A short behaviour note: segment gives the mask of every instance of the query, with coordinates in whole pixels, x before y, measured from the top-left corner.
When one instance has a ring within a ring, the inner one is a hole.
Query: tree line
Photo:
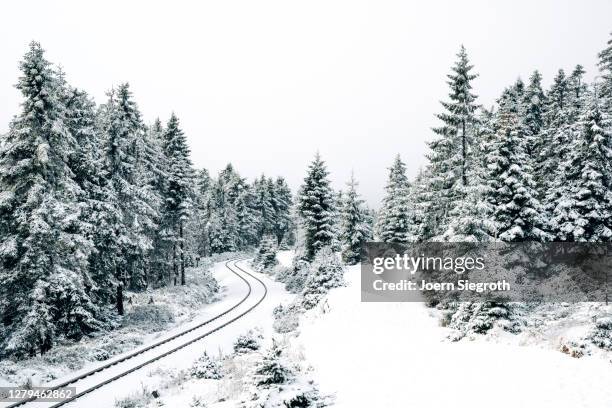
[[[0,143],[0,319],[0,349],[2,355],[24,356],[47,352],[59,338],[77,339],[92,332],[110,327],[113,316],[124,314],[124,289],[141,290],[153,286],[186,284],[185,268],[196,263],[200,257],[226,251],[238,251],[257,245],[263,236],[273,235],[279,244],[292,245],[295,226],[291,214],[292,196],[284,179],[262,177],[250,184],[229,165],[214,179],[206,171],[193,169],[186,137],[175,113],[164,125],[159,119],[149,126],[145,124],[128,84],[122,84],[110,90],[104,103],[97,105],[87,93],[70,85],[63,71],[47,61],[39,43],[33,41],[19,66],[21,73],[16,86],[22,95],[21,110],[12,120]]]
[[[459,242],[528,241],[610,242],[612,234],[612,38],[599,56],[600,73],[590,85],[584,80],[585,69],[579,64],[568,74],[561,68],[555,76],[549,89],[543,90],[541,73],[534,71],[526,84],[520,78],[504,90],[491,110],[480,106],[471,84],[476,77],[465,48],[461,47],[448,78],[450,92],[447,100],[441,102],[443,109],[437,116],[441,125],[433,129],[435,137],[429,144],[428,162],[412,182],[407,179],[404,163],[398,155],[391,167],[382,206],[376,224],[376,236],[384,242],[455,241]]]

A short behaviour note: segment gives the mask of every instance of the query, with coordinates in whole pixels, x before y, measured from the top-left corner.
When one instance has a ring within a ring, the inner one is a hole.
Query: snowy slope
[[[482,341],[453,343],[444,340],[447,331],[439,326],[434,311],[419,303],[360,303],[359,267],[351,267],[346,275],[348,287],[331,290],[325,310],[317,309],[307,313],[301,325],[301,334],[297,340],[304,346],[306,358],[313,364],[322,393],[336,393],[338,407],[402,407],[437,408],[446,406],[465,407],[530,407],[573,408],[578,407],[601,408],[612,407],[612,363],[597,357],[571,358],[557,351],[527,346],[505,345]]]

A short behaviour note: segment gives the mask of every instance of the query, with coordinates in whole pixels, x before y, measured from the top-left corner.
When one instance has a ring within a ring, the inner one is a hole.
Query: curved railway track
[[[64,387],[78,385],[79,381],[104,371],[112,367],[118,366],[136,357],[195,331],[227,315],[240,306],[250,298],[253,290],[251,283],[235,270],[237,269],[262,285],[264,292],[260,299],[254,304],[244,311],[227,321],[205,332],[166,351],[156,355],[135,366],[130,367],[111,377],[103,380],[77,393],[68,399],[51,405],[50,408],[57,408],[73,402],[79,398],[103,387],[142,368],[194,343],[201,340],[240,319],[258,306],[267,296],[268,289],[262,280],[237,265],[240,260],[229,260],[224,265],[248,286],[248,292],[240,301],[221,313],[210,319],[181,332],[136,351],[63,382],[50,388],[52,390],[59,389]],[[36,396],[9,405],[4,408],[16,408],[37,400]]]

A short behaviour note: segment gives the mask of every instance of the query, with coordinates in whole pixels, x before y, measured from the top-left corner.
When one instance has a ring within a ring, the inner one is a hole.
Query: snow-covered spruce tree
[[[255,329],[250,329],[245,333],[238,336],[233,345],[233,349],[235,353],[242,354],[248,353],[259,350],[261,347],[261,342],[263,337],[257,328]]]
[[[540,157],[534,162],[536,178],[540,195],[543,200],[549,216],[558,197],[548,197],[551,191],[555,191],[554,183],[560,181],[555,179],[559,171],[559,166],[563,165],[568,159],[571,142],[574,136],[569,117],[570,98],[571,94],[568,79],[563,70],[559,70],[546,97],[547,103],[545,114],[545,126],[541,137],[542,149],[538,152]]]
[[[0,258],[2,265],[0,272],[0,316],[2,320],[4,336],[0,341],[3,351],[20,355],[49,351],[56,336],[61,335],[77,338],[95,329],[99,323],[96,317],[97,308],[90,298],[90,290],[94,285],[88,274],[88,257],[93,246],[84,233],[88,227],[81,213],[84,194],[69,166],[70,157],[77,149],[77,141],[66,122],[66,108],[62,101],[61,86],[39,43],[32,42],[20,65],[21,74],[17,86],[23,96],[22,111],[11,121],[9,131],[0,147]]]
[[[221,364],[217,361],[213,359],[205,352],[197,359],[192,366],[189,372],[192,377],[200,379],[220,379],[223,377]]]
[[[145,131],[138,108],[129,89],[129,85],[126,83],[119,86],[117,90],[110,90],[108,102],[101,107],[99,115],[100,128],[103,133],[103,142],[106,182],[113,196],[108,198],[121,214],[121,220],[114,225],[119,251],[114,260],[114,274],[116,281],[116,302],[118,314],[123,314],[123,286],[131,282],[138,282],[146,273],[148,254],[152,247],[151,231],[156,229],[155,220],[157,215],[151,203],[150,186],[138,179],[140,174],[139,147]]]
[[[328,293],[330,289],[336,288],[344,285],[344,268],[337,254],[329,246],[321,249],[318,253],[310,266],[310,270],[305,282],[303,292],[302,290],[303,301],[302,303],[305,308],[309,309],[315,306],[324,295]]]
[[[492,210],[492,221],[495,227],[493,234],[496,238],[505,241],[526,241],[533,240],[537,241],[547,239],[547,235],[543,230],[543,221],[541,217],[541,206],[536,193],[531,166],[525,152],[525,127],[519,117],[515,104],[516,99],[511,88],[507,89],[501,100],[500,108],[497,114],[496,131],[490,143],[487,161],[487,168],[486,179],[488,183],[486,194],[486,198]]]
[[[256,200],[254,192],[250,186],[245,184],[243,189],[235,200],[234,205],[236,217],[236,235],[237,249],[242,249],[251,246],[255,246],[259,244],[261,239],[260,235],[260,223],[261,219],[256,208]]]
[[[564,239],[563,235],[555,221],[554,211],[557,205],[567,194],[568,183],[567,176],[572,153],[572,148],[580,131],[578,121],[580,114],[584,109],[585,101],[588,93],[582,79],[584,72],[581,66],[577,66],[571,76],[564,80],[565,85],[563,86],[560,78],[558,86],[553,85],[551,91],[556,97],[556,101],[550,108],[548,112],[550,120],[546,131],[547,145],[544,151],[545,157],[541,158],[544,164],[543,181],[541,194],[546,216],[550,221],[547,228],[555,238],[560,240]]]
[[[428,190],[431,196],[429,202],[428,216],[434,219],[429,223],[437,229],[431,232],[435,236],[442,234],[447,229],[449,215],[461,194],[459,187],[469,184],[468,171],[470,164],[473,139],[478,124],[476,113],[478,107],[475,101],[477,97],[472,92],[471,81],[478,76],[471,72],[474,66],[470,64],[465,48],[462,46],[457,56],[458,60],[452,68],[452,73],[448,75],[448,84],[450,89],[449,100],[441,102],[445,112],[436,115],[442,122],[442,126],[432,129],[438,137],[428,144],[431,150],[428,155],[430,176]]]
[[[277,243],[281,248],[288,249],[294,242],[288,242],[289,232],[294,229],[294,225],[291,213],[292,212],[293,202],[292,193],[284,178],[278,176],[274,183],[273,189],[274,191],[273,197],[274,199],[273,204],[275,211],[275,216],[273,230],[277,240]]]
[[[599,96],[603,101],[607,103],[606,109],[612,109],[612,32],[611,37],[607,42],[607,47],[598,54],[599,59],[598,64],[603,82],[600,90],[599,91]]]
[[[596,92],[591,98],[578,124],[579,132],[576,140],[572,147],[570,160],[565,178],[568,185],[564,190],[564,195],[557,203],[554,213],[554,223],[557,227],[557,238],[567,241],[600,242],[608,242],[612,241],[612,157],[612,121],[609,114],[602,110]]]
[[[544,126],[544,115],[546,103],[546,98],[541,84],[542,78],[541,74],[536,69],[531,76],[523,97],[524,113],[524,123],[528,131],[526,138],[525,148],[527,156],[533,161],[538,160],[542,147],[542,133]]]
[[[259,224],[258,229],[258,240],[262,239],[264,235],[273,234],[274,230],[276,212],[274,206],[273,199],[274,201],[273,181],[267,178],[263,175],[253,183],[254,200],[254,207],[256,211]]]
[[[357,190],[358,183],[355,179],[353,173],[351,173],[351,179],[347,184],[348,188],[344,196],[343,205],[341,209],[341,230],[340,237],[342,248],[342,260],[351,266],[359,262],[361,257],[361,248],[364,243],[372,238],[372,231],[370,214],[359,194]]]
[[[187,239],[191,246],[190,251],[194,254],[196,266],[198,266],[200,258],[209,256],[210,252],[208,229],[208,225],[210,218],[210,201],[211,187],[213,182],[207,169],[200,169],[195,172],[194,179],[194,193],[193,206],[190,219],[186,229]]]
[[[570,121],[575,121],[579,119],[579,115],[583,110],[586,101],[585,97],[588,90],[588,86],[584,79],[585,72],[583,65],[577,64],[568,79],[568,83],[570,92],[570,102],[572,105]]]
[[[410,200],[411,204],[410,231],[410,235],[414,242],[422,242],[430,238],[435,227],[432,223],[433,219],[427,215],[430,205],[431,194],[428,190],[429,184],[429,178],[428,167],[424,167],[419,169],[416,176],[409,189]],[[380,219],[380,213],[378,213],[376,218]],[[375,224],[378,224],[378,219]]]
[[[255,373],[256,385],[261,386],[266,386],[282,384],[289,382],[294,376],[293,372],[285,360],[282,355],[283,350],[275,340],[273,340],[272,346],[257,365]]]
[[[328,173],[325,165],[318,152],[314,160],[309,166],[308,173],[299,191],[298,198],[298,209],[305,232],[305,257],[310,260],[314,259],[317,252],[322,248],[333,243],[334,239],[336,209],[334,199],[334,195],[327,177]]]
[[[405,165],[398,154],[389,170],[389,177],[385,188],[386,194],[383,200],[382,206],[379,212],[376,228],[378,239],[384,242],[410,242],[414,240],[412,233],[411,226],[410,184],[406,175]]]
[[[66,107],[66,115],[65,122],[71,134],[75,137],[77,144],[76,149],[70,154],[69,165],[77,182],[84,193],[83,199],[81,203],[82,215],[88,222],[87,235],[95,247],[88,259],[90,276],[95,283],[91,289],[90,296],[94,302],[105,304],[110,302],[114,297],[114,265],[118,250],[117,236],[114,225],[121,222],[121,215],[115,205],[114,192],[108,185],[104,165],[104,157],[102,149],[102,138],[97,125],[96,106],[86,93],[70,86],[62,78],[60,82],[63,88],[62,95],[63,102]]]
[[[256,256],[253,262],[253,265],[256,270],[260,272],[271,268],[275,266],[278,262],[276,258],[277,249],[277,245],[276,238],[272,235],[267,235],[262,238]]]
[[[236,212],[232,204],[228,199],[223,178],[220,177],[212,184],[209,204],[210,212],[210,216],[208,224],[208,239],[211,253],[218,253],[230,251],[235,251],[237,248],[237,236],[238,226]]]
[[[164,137],[165,130],[160,119],[158,117],[147,129],[145,142],[148,144],[147,153],[150,158],[145,164],[145,166],[140,166],[141,170],[147,173],[142,176],[148,183],[151,190],[155,192],[158,200],[159,200],[156,206],[158,210],[157,227],[153,234],[153,247],[150,257],[150,280],[154,283],[160,285],[167,285],[171,278],[168,271],[172,270],[172,258],[173,236],[169,218],[165,213],[166,207],[165,198],[165,194],[167,190],[168,170],[168,159],[165,153],[164,146],[165,142]]]
[[[469,184],[460,188],[461,197],[450,213],[450,219],[448,228],[441,238],[445,241],[454,242],[485,242],[493,240],[495,227],[491,220],[493,210],[490,204],[486,199],[489,192],[490,187],[486,178],[485,169],[479,166],[474,161],[474,167],[469,169],[468,174],[470,180]]]
[[[170,236],[174,237],[173,248],[173,261],[174,285],[178,285],[179,270],[181,285],[185,285],[185,251],[184,230],[185,224],[189,218],[191,209],[193,194],[193,183],[194,173],[189,156],[190,152],[185,135],[180,128],[177,116],[173,113],[169,120],[164,133],[164,150],[167,163],[167,172],[166,189],[164,193],[165,203],[164,215],[169,220],[167,224],[171,229]]]
[[[492,240],[493,226],[491,222],[492,208],[485,199],[489,188],[486,171],[494,125],[493,112],[486,109],[481,109],[478,130],[475,134],[472,149],[472,159],[466,173],[470,181],[468,185],[459,187],[459,198],[455,206],[449,213],[450,217],[448,228],[440,238],[444,241],[455,242],[484,242]],[[415,219],[422,218],[422,216],[415,217]],[[517,82],[519,89],[521,83]]]

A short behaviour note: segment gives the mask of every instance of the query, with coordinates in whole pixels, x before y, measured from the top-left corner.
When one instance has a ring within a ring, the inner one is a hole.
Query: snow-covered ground
[[[260,327],[264,333],[272,330],[272,309],[280,303],[285,302],[291,298],[280,284],[275,283],[264,275],[253,273],[266,283],[268,291],[265,300],[250,312],[235,322],[199,341],[137,371],[117,380],[90,394],[86,395],[67,406],[82,407],[113,407],[116,400],[143,389],[156,389],[159,384],[167,380],[170,374],[190,367],[197,358],[205,351],[210,355],[222,354],[230,351],[235,338],[249,328]],[[222,288],[224,295],[223,299],[202,309],[194,319],[187,326],[177,327],[164,333],[163,338],[207,320],[228,309],[242,299],[248,291],[248,286],[225,266],[224,262],[216,263],[212,272]],[[246,302],[226,316],[203,329],[202,332],[209,330],[239,314],[255,304],[263,296],[264,288],[257,281],[243,274],[252,285],[252,293]],[[137,365],[139,357],[99,373],[106,378],[125,370],[125,365]],[[101,381],[95,375],[82,380],[76,384],[78,392]],[[58,384],[93,367],[87,366],[81,370],[71,373],[65,377],[57,379],[44,385]],[[181,393],[177,393],[176,407],[189,405],[180,401]],[[198,331],[180,339],[181,342],[202,333]],[[45,406],[45,403],[35,402],[36,406]],[[237,263],[245,268],[246,262]],[[121,354],[108,361],[120,358]],[[152,354],[158,353],[157,348]]]
[[[265,300],[251,312],[241,319],[206,338],[201,343],[187,348],[184,352],[143,370],[144,375],[140,375],[141,383],[132,383],[131,391],[123,393],[120,398],[130,394],[138,394],[140,390],[162,390],[160,401],[167,407],[185,408],[190,407],[194,400],[200,397],[210,399],[210,395],[214,395],[219,403],[215,405],[216,408],[235,407],[231,401],[222,402],[235,390],[220,389],[214,380],[202,381],[181,380],[181,370],[186,371],[206,351],[208,355],[217,357],[231,354],[235,339],[249,330],[254,329],[262,336],[262,349],[269,345],[272,333],[273,309],[280,304],[290,302],[294,296],[286,292],[283,285],[274,281],[264,274],[257,273],[247,266],[248,262],[244,261],[237,264],[264,281],[268,291]],[[224,279],[224,284],[232,291],[239,284]],[[261,294],[262,288],[253,286],[258,299]],[[240,390],[234,392],[239,395]]]
[[[314,367],[321,392],[336,394],[337,407],[403,407],[436,408],[448,406],[475,408],[479,407],[602,408],[612,407],[612,363],[600,356],[594,357],[572,358],[556,350],[533,346],[522,346],[491,342],[483,338],[474,341],[450,342],[446,339],[448,330],[439,326],[437,312],[419,303],[361,303],[360,298],[360,270],[358,266],[349,268],[345,276],[349,286],[331,290],[324,308],[317,308],[306,313],[300,325],[300,335],[296,341],[304,347],[305,356]]]
[[[121,354],[126,353],[185,329],[193,325],[208,315],[211,303],[224,297],[224,291],[211,275],[210,270],[215,267],[214,259],[209,258],[202,261],[201,267],[195,268],[187,268],[186,272],[188,284],[184,286],[168,286],[137,293],[126,291],[125,315],[119,326],[113,330],[96,332],[78,342],[66,341],[56,345],[45,355],[17,361],[9,359],[0,361],[0,386],[24,385],[28,380],[33,385],[41,385],[62,377],[72,377],[77,372],[89,369],[111,360]]]

